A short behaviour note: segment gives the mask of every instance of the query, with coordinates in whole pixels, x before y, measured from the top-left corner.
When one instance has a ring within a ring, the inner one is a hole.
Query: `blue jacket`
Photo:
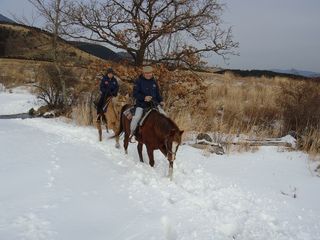
[[[159,87],[155,79],[154,78],[147,80],[147,78],[146,80],[142,74],[136,81],[135,84],[133,91],[133,96],[136,100],[136,106],[138,107],[145,108],[148,106],[144,99],[147,96],[152,96],[152,100],[157,104],[158,104],[163,101],[163,99],[159,91]]]
[[[100,91],[104,94],[111,96],[117,96],[119,88],[118,82],[117,81],[115,77],[112,77],[111,79],[107,76],[103,76],[100,83]]]

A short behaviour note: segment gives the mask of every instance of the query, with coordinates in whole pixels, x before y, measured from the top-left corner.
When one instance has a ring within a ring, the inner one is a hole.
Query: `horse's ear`
[[[181,130],[180,133],[181,136],[184,132],[184,130]]]

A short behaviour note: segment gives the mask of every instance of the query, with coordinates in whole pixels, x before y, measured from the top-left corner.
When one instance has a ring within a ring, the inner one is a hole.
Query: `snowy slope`
[[[213,155],[207,156],[200,151],[184,145],[179,150],[174,168],[174,178],[171,183],[167,177],[167,160],[157,151],[155,168],[150,168],[147,163],[140,163],[134,145],[130,146],[128,156],[124,155],[123,149],[115,149],[113,140],[105,139],[101,143],[97,141],[97,131],[91,127],[80,127],[59,119],[17,119],[0,121],[0,239],[10,240],[17,239],[37,240],[42,239],[71,240],[130,239],[145,240],[226,239],[320,239],[320,183],[320,178],[310,173],[307,156],[298,152],[281,152],[274,148],[264,148],[254,153],[238,153],[221,156]],[[293,199],[294,192],[297,197]]]

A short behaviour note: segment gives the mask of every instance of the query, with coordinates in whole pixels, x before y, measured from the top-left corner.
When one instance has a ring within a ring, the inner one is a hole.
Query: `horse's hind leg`
[[[149,159],[149,163],[152,168],[154,165],[154,160],[153,149],[147,146],[147,151]]]
[[[142,154],[143,144],[139,142],[137,146],[138,154],[139,154],[140,162],[143,162],[143,155]]]
[[[123,117],[122,120],[124,135],[124,145],[125,153],[128,154],[128,150],[127,149],[129,144],[130,130],[130,121],[125,117]]]
[[[99,141],[102,141],[102,135],[101,120],[101,115],[98,115],[97,118],[96,122],[99,136]]]
[[[128,150],[126,149],[128,149],[129,139],[129,133],[125,132],[124,139],[124,144],[125,154],[128,154]]]

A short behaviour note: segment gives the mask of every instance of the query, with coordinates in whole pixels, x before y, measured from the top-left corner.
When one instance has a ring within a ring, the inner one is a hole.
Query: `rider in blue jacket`
[[[108,68],[106,72],[103,76],[100,83],[100,91],[101,93],[100,98],[97,105],[97,114],[104,113],[106,110],[105,106],[106,100],[109,97],[113,97],[117,96],[119,88],[119,86],[117,80],[114,76],[114,72],[112,68]]]
[[[153,69],[151,66],[143,67],[143,74],[136,80],[135,85],[133,91],[133,96],[136,101],[136,109],[130,125],[131,135],[130,137],[131,141],[134,141],[133,136],[138,123],[141,118],[143,114],[143,110],[149,106],[151,102],[158,107],[159,112],[165,115],[167,115],[162,108],[164,106],[164,102],[162,97],[159,91],[159,87],[153,75]]]

